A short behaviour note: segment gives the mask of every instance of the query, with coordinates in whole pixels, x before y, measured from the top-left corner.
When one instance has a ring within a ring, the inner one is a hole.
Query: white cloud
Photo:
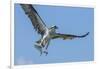
[[[25,57],[20,57],[16,60],[15,61],[15,65],[26,65],[33,64],[32,60],[24,58]]]

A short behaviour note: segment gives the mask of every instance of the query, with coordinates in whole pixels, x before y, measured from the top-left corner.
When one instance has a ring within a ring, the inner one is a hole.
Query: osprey
[[[41,36],[40,40],[36,41],[35,45],[34,45],[36,49],[40,51],[40,55],[42,55],[42,53],[45,53],[47,55],[48,54],[47,49],[51,40],[53,39],[62,38],[63,40],[77,38],[82,38],[88,35],[89,33],[89,32],[85,34],[80,36],[76,35],[66,34],[57,33],[56,30],[59,28],[57,26],[53,26],[49,28],[47,27],[41,18],[38,13],[35,9],[31,4],[20,4],[23,9],[25,13],[29,18],[31,21],[34,28],[37,32],[37,33],[41,35]]]

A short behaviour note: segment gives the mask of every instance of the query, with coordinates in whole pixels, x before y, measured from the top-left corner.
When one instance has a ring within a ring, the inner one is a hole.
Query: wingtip
[[[89,35],[90,31],[89,33],[88,31],[86,35]]]
[[[89,35],[90,32],[88,32],[84,35],[82,36],[85,37],[88,35]]]

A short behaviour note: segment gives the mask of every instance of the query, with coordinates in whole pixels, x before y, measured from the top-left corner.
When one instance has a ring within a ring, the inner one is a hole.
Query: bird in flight
[[[49,28],[48,28],[44,22],[41,18],[38,13],[35,9],[31,4],[20,4],[20,5],[24,11],[26,15],[27,15],[31,22],[34,28],[37,32],[37,33],[41,35],[41,38],[37,41],[36,41],[34,45],[36,49],[40,52],[40,56],[41,55],[44,53],[46,56],[48,53],[48,51],[47,50],[51,40],[60,38],[64,40],[68,39],[72,39],[71,40],[75,38],[81,38],[86,37],[89,33],[88,31],[86,34],[82,35],[78,36],[80,35],[65,34],[57,33],[56,31],[58,28],[56,25]]]

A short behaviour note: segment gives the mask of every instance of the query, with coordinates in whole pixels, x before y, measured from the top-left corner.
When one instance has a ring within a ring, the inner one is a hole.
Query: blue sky
[[[65,40],[65,41],[61,39],[53,40],[51,42],[48,49],[49,54],[46,56],[44,55],[40,56],[40,53],[34,48],[34,44],[40,37],[34,29],[31,23],[31,22],[28,17],[27,17],[22,9],[19,4],[15,4],[14,21],[15,30],[14,34],[15,34],[14,38],[15,42],[14,49],[14,64],[17,65],[35,64],[39,64],[54,63],[73,62],[88,61],[92,61],[94,58],[94,34],[93,36],[94,28],[94,9],[92,8],[73,7],[56,6],[38,5],[34,5],[35,8],[41,17],[48,27],[51,27],[52,25],[56,25],[60,28],[56,31],[58,32],[67,34],[71,34],[80,35],[84,34],[88,32],[90,32],[90,34],[86,37],[81,39]]]

